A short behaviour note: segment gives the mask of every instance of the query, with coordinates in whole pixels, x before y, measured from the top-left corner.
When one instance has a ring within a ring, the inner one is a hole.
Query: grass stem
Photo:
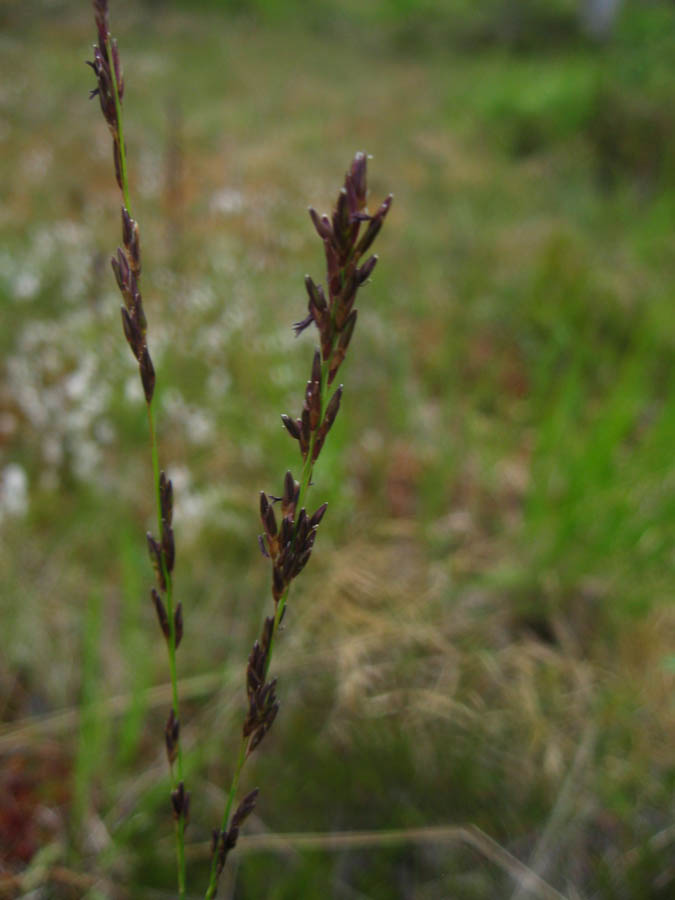
[[[103,113],[113,137],[116,175],[123,197],[124,208],[122,212],[124,249],[120,248],[112,264],[124,301],[122,316],[125,336],[138,363],[147,407],[159,543],[149,535],[149,543],[154,554],[160,590],[165,594],[165,603],[154,593],[167,645],[171,687],[172,711],[167,724],[166,736],[176,833],[177,877],[180,900],[186,897],[186,871],[184,834],[189,805],[189,795],[185,793],[181,742],[176,661],[176,651],[182,629],[180,604],[174,609],[172,576],[174,553],[171,525],[172,507],[172,488],[160,471],[158,446],[153,405],[154,400],[155,374],[146,341],[146,321],[140,291],[140,249],[137,224],[132,218],[122,110],[123,81],[118,76],[117,44],[112,40],[108,26],[108,6],[106,0],[94,0],[99,39],[91,65],[97,77],[98,85],[92,96],[98,94]]]
[[[283,414],[282,419],[289,434],[298,442],[303,462],[300,481],[295,480],[290,470],[285,473],[283,496],[260,493],[260,514],[264,533],[259,538],[261,550],[272,562],[272,591],[274,602],[274,616],[265,619],[260,639],[255,641],[248,662],[246,680],[248,708],[243,727],[243,740],[234,770],[221,829],[214,834],[211,874],[205,898],[212,900],[228,853],[235,846],[241,825],[256,805],[257,789],[244,797],[232,814],[241,773],[246,760],[264,738],[275,720],[279,707],[276,695],[276,678],[268,679],[276,639],[286,609],[291,583],[307,564],[314,546],[317,531],[326,510],[326,503],[308,515],[306,503],[315,463],[340,408],[342,385],[337,386],[329,398],[329,389],[344,358],[356,323],[357,311],[354,304],[358,288],[368,280],[378,260],[373,255],[359,268],[359,260],[371,245],[381,227],[392,201],[390,194],[373,216],[367,212],[366,154],[357,153],[347,174],[331,219],[318,216],[312,208],[309,212],[326,251],[327,293],[307,275],[305,281],[308,297],[308,316],[293,325],[296,335],[312,324],[317,326],[321,344],[314,352],[310,379],[307,383],[301,417],[294,420]]]
[[[166,586],[166,604],[169,627],[169,635],[167,643],[173,712],[176,720],[180,721],[179,710],[178,685],[176,659],[176,639],[172,577],[166,566],[166,560],[162,554],[161,563]],[[153,406],[154,399],[147,404],[147,409],[157,510],[158,534],[162,534],[162,523],[159,457]],[[184,842],[185,819],[182,814],[176,822],[177,856],[179,896],[181,900],[185,897],[186,883],[185,847]],[[177,743],[176,775],[172,764],[170,770],[172,790],[176,789],[179,784],[184,782],[182,745],[179,739]]]
[[[130,196],[127,171],[126,154],[123,127],[123,122],[122,109],[113,58],[110,35],[107,37],[106,44],[107,57],[110,62],[110,68],[117,122],[117,138],[119,153],[123,197],[125,206],[130,216],[132,215],[130,201]]]
[[[238,757],[236,763],[221,826],[221,833],[227,830],[231,812],[238,788],[240,778],[246,759],[249,740],[244,738],[241,743]],[[205,895],[205,900],[212,900],[217,889],[218,877],[218,871],[217,867],[218,861],[217,853],[213,852],[209,883]]]

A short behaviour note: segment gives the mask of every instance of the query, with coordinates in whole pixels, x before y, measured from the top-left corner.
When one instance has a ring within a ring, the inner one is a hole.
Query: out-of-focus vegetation
[[[541,886],[517,887],[505,853],[488,856],[458,839],[335,848],[265,847],[265,834],[473,824],[567,898],[664,900],[673,896],[674,688],[675,387],[673,314],[675,190],[675,6],[626,1],[604,43],[587,38],[573,2],[475,3],[204,1],[113,5],[112,20],[125,63],[127,137],[132,188],[144,243],[144,293],[158,377],[162,453],[176,485],[177,588],[186,616],[180,655],[192,813],[189,879],[194,897],[205,884],[209,833],[218,820],[240,730],[245,657],[270,601],[256,542],[258,489],[279,493],[282,474],[297,456],[278,415],[299,410],[313,337],[293,338],[290,326],[304,310],[303,274],[323,271],[306,205],[326,209],[356,148],[370,151],[373,195],[395,191],[396,204],[380,241],[377,277],[364,292],[340,413],[316,473],[315,499],[330,506],[312,561],[292,600],[277,658],[282,713],[245,780],[262,788],[257,815],[247,827],[261,843],[241,843],[222,895],[239,898],[478,898],[543,896]],[[83,64],[95,35],[88,5],[56,2],[6,2],[0,10],[0,300],[2,304],[0,408],[0,710],[0,889],[6,897],[173,897],[174,867],[162,732],[167,706],[165,659],[149,598],[151,575],[142,534],[153,518],[146,426],[138,379],[120,331],[117,291],[107,261],[120,233],[108,135],[87,95],[93,79]]]

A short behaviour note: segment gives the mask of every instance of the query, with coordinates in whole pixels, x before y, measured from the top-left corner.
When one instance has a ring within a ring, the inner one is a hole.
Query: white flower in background
[[[183,430],[186,438],[192,445],[205,445],[213,438],[215,430],[212,419],[208,412],[194,405],[187,403],[180,392],[174,389],[169,389],[163,399],[163,405],[167,415]]]
[[[33,271],[22,271],[17,274],[13,284],[13,292],[15,299],[20,301],[32,299],[39,291],[41,282],[37,273]]]
[[[244,198],[242,193],[236,189],[228,188],[223,188],[212,195],[210,202],[210,207],[213,212],[219,213],[225,215],[236,213],[242,210],[244,206]]]
[[[17,516],[22,515],[28,510],[28,480],[27,475],[23,467],[16,463],[9,463],[2,471],[0,475],[0,521],[11,515]]]

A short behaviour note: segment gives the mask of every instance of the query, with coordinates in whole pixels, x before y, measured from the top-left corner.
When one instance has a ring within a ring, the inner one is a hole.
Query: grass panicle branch
[[[293,325],[296,335],[313,325],[318,329],[320,347],[315,350],[300,417],[281,416],[289,435],[298,443],[302,465],[299,481],[287,470],[280,496],[260,492],[260,515],[263,531],[258,540],[262,554],[271,562],[274,615],[265,618],[260,638],[253,645],[246,670],[247,711],[242,732],[242,739],[220,829],[213,832],[211,876],[205,896],[207,900],[213,898],[229,851],[235,846],[241,825],[254,808],[259,793],[255,790],[245,795],[232,814],[242,771],[246,761],[268,733],[278,713],[276,678],[268,679],[275,641],[286,611],[290,585],[309,562],[319,526],[326,511],[326,503],[321,504],[312,514],[307,512],[306,501],[315,464],[340,408],[343,385],[331,391],[336,376],[345,358],[357,320],[356,298],[359,288],[369,279],[377,262],[377,255],[363,260],[380,230],[392,203],[390,194],[372,216],[367,209],[367,157],[361,152],[356,154],[340,191],[331,217],[308,210],[314,226],[323,243],[326,261],[326,287],[315,283],[309,275],[304,279],[309,301],[307,316]]]
[[[157,538],[148,532],[147,539],[150,556],[156,574],[157,588],[152,589],[151,596],[167,646],[172,694],[172,702],[165,729],[165,740],[171,780],[171,804],[175,823],[179,897],[185,898],[186,887],[184,833],[189,817],[190,796],[184,787],[176,661],[176,651],[183,635],[183,616],[181,603],[174,605],[172,576],[175,559],[175,548],[172,522],[173,512],[173,490],[171,481],[160,468],[153,402],[155,393],[155,372],[147,343],[147,322],[143,307],[140,284],[141,264],[139,228],[130,211],[130,197],[123,126],[122,106],[124,83],[117,44],[110,34],[107,0],[93,0],[98,40],[94,47],[94,59],[88,63],[96,74],[97,86],[90,92],[90,97],[98,96],[102,112],[112,136],[115,176],[123,198],[122,215],[122,244],[110,262],[123,300],[121,311],[123,332],[138,366],[147,409],[157,515]]]

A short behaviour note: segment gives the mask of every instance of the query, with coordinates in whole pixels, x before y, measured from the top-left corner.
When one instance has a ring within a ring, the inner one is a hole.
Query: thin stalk
[[[176,659],[176,636],[174,615],[172,577],[167,568],[163,553],[160,557],[163,574],[166,584],[166,602],[169,627],[169,637],[167,642],[173,709],[176,720],[180,721],[178,695]],[[131,216],[130,198],[123,128],[123,117],[110,38],[106,39],[106,49],[111,75],[117,124],[117,141],[118,145],[123,198],[127,213]],[[146,403],[147,409],[158,526],[158,535],[162,536],[162,522],[159,456],[153,406],[154,399]],[[184,834],[185,828],[185,817],[182,812],[176,822],[176,845],[179,900],[184,900],[186,893],[186,871]],[[170,763],[170,778],[173,791],[184,781],[182,747],[179,739],[177,747],[176,772]]]
[[[241,773],[245,762],[248,744],[248,739],[244,738],[241,743],[240,749],[235,768],[221,825],[221,831],[225,831],[229,823],[229,818],[237,791]],[[205,895],[205,900],[212,900],[217,889],[218,874],[217,869],[217,851],[213,852],[209,883]]]
[[[166,585],[166,603],[169,626],[169,638],[167,642],[173,711],[176,718],[180,722],[179,709],[177,669],[176,662],[176,644],[172,578],[167,568],[162,554],[161,563]],[[160,473],[158,447],[154,417],[153,401],[147,404],[147,409],[157,509],[158,533],[162,534],[161,502],[160,497]],[[185,823],[182,813],[176,823],[178,882],[180,900],[184,899],[186,892],[186,871],[184,837]],[[180,739],[177,744],[177,755],[176,762],[177,778],[172,764],[170,766],[170,777],[173,791],[180,782],[184,782],[182,744]]]
[[[113,56],[111,47],[110,36],[106,41],[106,50],[110,67],[116,113],[118,134],[118,140],[120,163],[120,170],[124,202],[128,213],[131,216],[125,147],[123,129],[123,124],[122,109],[120,100]]]
[[[229,824],[229,819],[237,791],[242,771],[247,758],[248,738],[244,738],[241,744],[230,787],[226,806],[221,825],[221,831],[226,831]],[[313,470],[313,463],[312,458],[315,440],[315,436],[313,432],[307,456],[304,463],[301,479],[297,507],[301,509],[309,487]],[[267,677],[272,659],[275,640],[287,601],[290,585],[284,593],[277,604],[269,649],[265,666],[265,677]],[[321,411],[321,419],[323,419],[326,407],[327,383],[332,355],[332,350],[329,358],[322,363],[320,389]],[[214,852],[212,860],[210,878],[204,900],[213,900],[217,886],[217,852]]]
[[[249,702],[243,729],[243,739],[235,766],[220,831],[215,832],[211,873],[204,900],[212,900],[217,890],[217,881],[229,851],[235,846],[240,826],[256,805],[257,789],[242,799],[236,811],[232,812],[243,766],[270,728],[279,709],[275,691],[276,680],[267,681],[277,637],[286,608],[291,582],[303,569],[310,557],[319,525],[325,511],[325,503],[311,517],[307,516],[306,501],[316,460],[340,407],[341,386],[329,397],[329,382],[342,364],[356,321],[356,311],[353,307],[358,287],[367,280],[377,261],[374,255],[358,270],[357,263],[373,242],[391,205],[391,194],[372,217],[367,214],[366,155],[358,152],[347,174],[331,219],[310,209],[310,215],[325,247],[330,308],[322,288],[306,275],[305,283],[309,297],[308,316],[293,326],[297,335],[314,322],[321,336],[321,350],[315,352],[301,417],[294,421],[287,415],[282,416],[285,427],[300,446],[303,463],[299,483],[289,470],[285,475],[283,498],[260,493],[260,514],[264,532],[259,538],[262,553],[272,560],[274,616],[266,618],[260,639],[253,644],[246,671],[246,685]],[[281,500],[282,522],[280,529],[271,503]],[[368,221],[367,229],[359,241],[362,221]]]

